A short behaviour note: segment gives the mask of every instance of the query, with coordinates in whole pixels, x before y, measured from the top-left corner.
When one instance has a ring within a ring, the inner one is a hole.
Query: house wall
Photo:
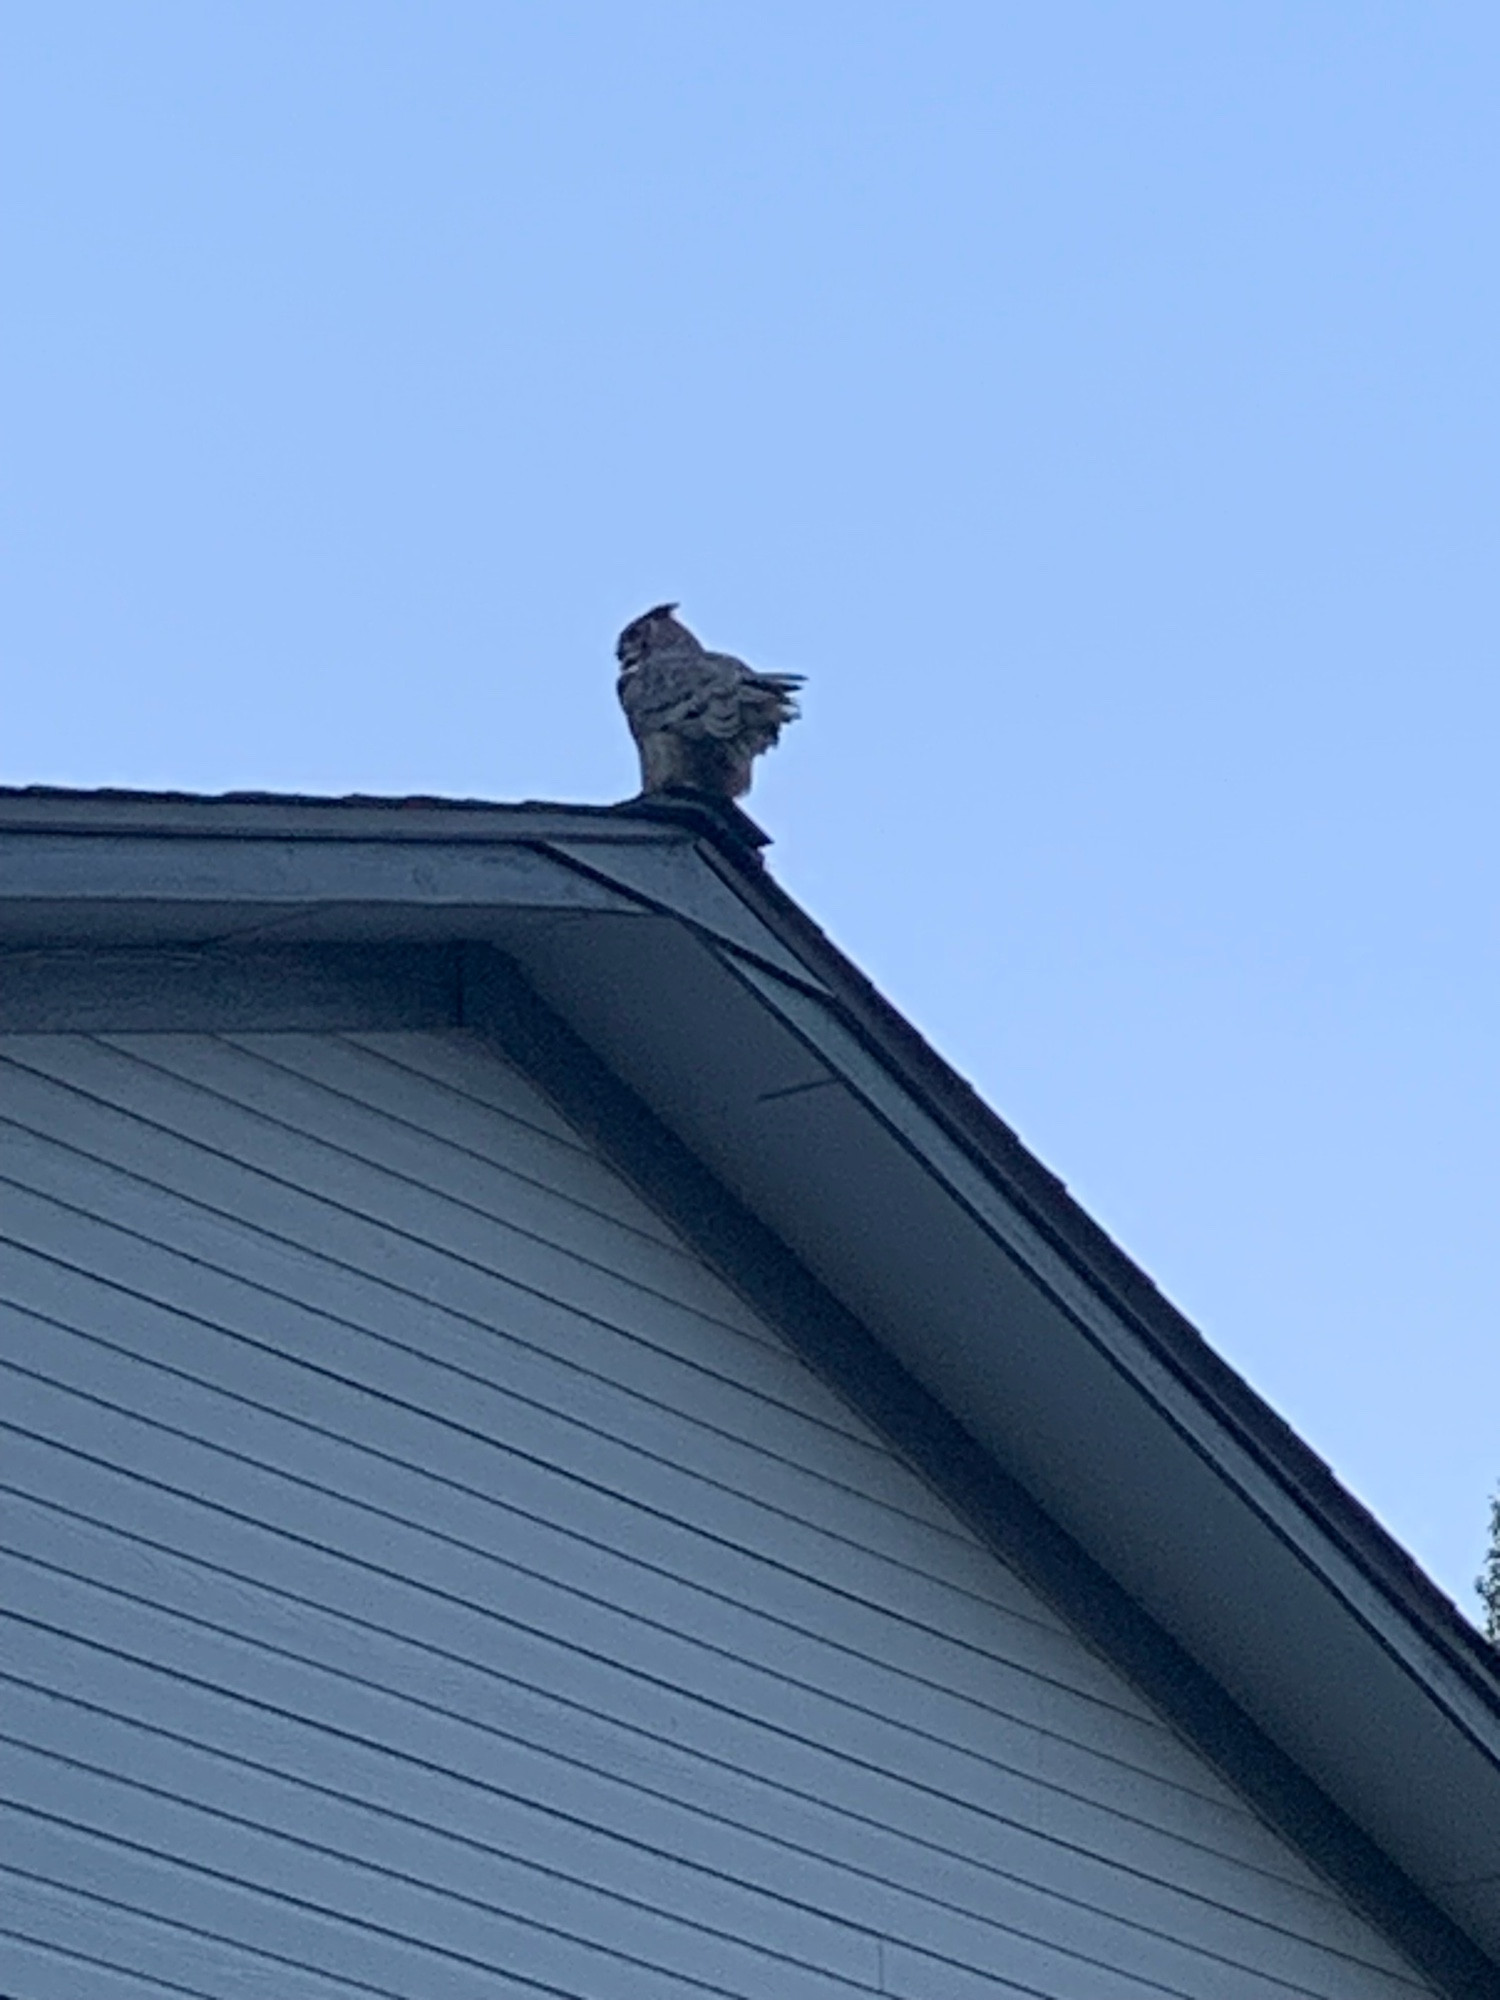
[[[928,1491],[606,1168],[519,1074],[463,1034],[285,1035],[0,1036],[0,1635],[0,1991],[24,2000],[137,2000],[147,1995],[569,1995],[601,2000],[1030,1994],[1061,2000],[1413,1997],[1433,1990]]]

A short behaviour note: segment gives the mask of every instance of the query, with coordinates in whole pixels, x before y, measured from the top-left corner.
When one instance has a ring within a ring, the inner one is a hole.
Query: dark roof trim
[[[148,826],[154,832],[191,837],[205,833],[253,838],[388,836],[405,841],[413,838],[544,840],[550,837],[576,837],[590,828],[614,838],[656,840],[691,837],[709,842],[740,867],[755,866],[771,837],[734,804],[671,794],[604,805],[564,805],[541,801],[500,804],[486,800],[456,800],[417,795],[394,797],[354,794],[338,797],[245,791],[211,795],[164,791],[0,786],[0,826],[15,831],[96,832],[113,837]]]
[[[737,859],[733,841],[720,837],[707,858],[721,872],[727,864],[740,893],[766,925],[819,974],[841,1019],[871,1055],[893,1074],[985,1175],[993,1180],[1067,1263],[1131,1326],[1147,1347],[1306,1510],[1362,1574],[1404,1614],[1500,1721],[1500,1655],[1369,1511],[1339,1482],[1329,1467],[1208,1343],[1192,1324],[1071,1196],[1063,1182],[1044,1167],[1009,1127],[860,973],[753,858]]]
[[[658,842],[683,835],[670,813],[658,814],[634,801],[621,806],[559,805],[539,801],[499,805],[491,801],[352,795],[340,798],[236,792],[214,796],[181,793],[0,787],[0,830],[52,834],[96,834],[112,838],[146,832],[164,837],[231,837],[253,839],[366,839],[466,841],[541,841],[552,835],[578,837],[592,828],[612,838]]]
[[[744,1208],[536,995],[513,964],[497,951],[475,946],[464,953],[461,1003],[463,1024],[491,1037],[551,1095],[564,1114],[754,1308],[874,1426],[1003,1559],[1015,1565],[1100,1652],[1130,1676],[1196,1748],[1453,2000],[1494,2000],[1496,1967],[1242,1710],[1224,1691],[1036,1502],[809,1272],[774,1234]]]

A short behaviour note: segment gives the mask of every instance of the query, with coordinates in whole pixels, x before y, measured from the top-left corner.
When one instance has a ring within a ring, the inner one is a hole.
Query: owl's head
[[[653,608],[635,619],[624,628],[617,642],[616,655],[621,667],[628,670],[655,652],[671,648],[697,649],[697,643],[692,634],[675,617],[676,603],[666,603]]]

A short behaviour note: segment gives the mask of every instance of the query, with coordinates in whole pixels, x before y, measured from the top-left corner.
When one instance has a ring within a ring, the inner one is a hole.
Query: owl
[[[795,692],[802,684],[802,676],[758,673],[731,655],[708,651],[675,616],[675,603],[652,608],[625,627],[617,643],[619,698],[640,754],[643,794],[688,791],[734,801],[750,790],[753,758],[775,744],[784,725],[798,717]]]

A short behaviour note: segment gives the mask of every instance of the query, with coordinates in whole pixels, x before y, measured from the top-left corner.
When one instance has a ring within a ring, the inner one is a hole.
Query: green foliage
[[[1475,1586],[1485,1610],[1485,1630],[1490,1641],[1500,1646],[1500,1492],[1490,1501],[1490,1537],[1487,1557]]]

